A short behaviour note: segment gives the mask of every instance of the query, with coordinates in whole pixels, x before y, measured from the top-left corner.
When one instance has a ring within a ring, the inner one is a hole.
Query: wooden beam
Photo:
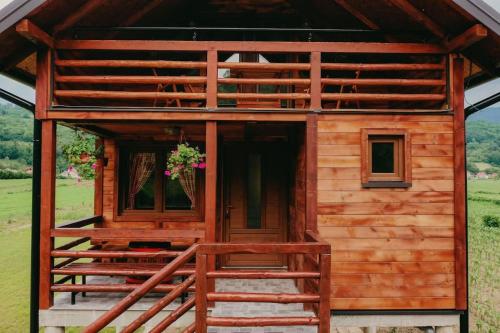
[[[152,11],[160,5],[163,1],[164,0],[153,0],[151,1],[150,1],[144,6],[139,10],[137,11],[132,15],[127,18],[122,22],[118,25],[121,26],[127,27],[132,26],[139,21],[146,15]]]
[[[157,51],[202,51],[215,50],[223,52],[270,52],[283,53],[298,52],[300,53],[317,51],[322,52],[345,53],[387,53],[398,54],[402,53],[415,54],[447,54],[445,48],[440,45],[425,43],[408,43],[346,42],[311,42],[307,43],[299,42],[260,42],[250,41],[245,43],[230,41],[178,41],[156,40],[58,40],[55,47],[59,49],[88,50],[119,50],[123,51],[130,50]]]
[[[60,33],[70,28],[79,22],[83,18],[98,8],[102,4],[102,0],[90,0],[85,2],[82,6],[72,12],[72,14],[66,17],[63,21],[56,25],[53,29],[53,34],[55,35]]]
[[[335,2],[360,21],[369,28],[373,30],[381,30],[379,25],[374,22],[365,15],[355,8],[352,5],[349,1],[343,0],[335,0]]]
[[[54,48],[54,41],[52,37],[36,25],[27,19],[22,19],[16,26],[16,31],[24,37],[31,41],[33,43],[37,45],[43,45],[49,48]]]
[[[488,35],[488,31],[486,27],[481,24],[476,24],[465,31],[461,34],[448,41],[445,41],[444,44],[449,52],[457,52],[465,49],[484,38]]]
[[[205,181],[205,242],[216,242],[217,209],[217,167],[218,153],[217,149],[218,145],[217,141],[218,137],[217,125],[217,121],[206,121],[206,136],[205,140],[206,158]],[[216,259],[214,255],[207,256],[207,264],[208,270],[214,270],[216,265]],[[215,280],[207,281],[206,288],[210,291],[215,291]]]
[[[416,7],[411,3],[407,0],[389,0],[389,2],[396,6],[414,20],[420,23],[436,36],[442,39],[446,37],[446,32],[421,10]]]
[[[207,84],[206,93],[206,108],[217,108],[218,104],[218,96],[217,98],[218,84],[217,82],[218,78],[218,54],[216,50],[211,50],[207,52],[207,73],[206,80]]]
[[[53,262],[51,256],[51,252],[54,247],[54,241],[50,234],[55,224],[55,197],[56,159],[56,121],[44,120],[42,123],[42,161],[41,171],[43,176],[41,182],[41,193],[43,193],[40,199],[41,212],[40,213],[40,258],[39,309],[49,309],[53,304],[53,294],[50,289],[53,281],[51,273]]]
[[[63,111],[53,110],[48,112],[48,119],[61,120],[136,120],[140,121],[146,119],[150,120],[173,121],[189,121],[195,119],[202,121],[263,121],[272,122],[276,121],[295,122],[303,122],[306,118],[306,114],[302,112],[287,112],[283,110],[279,110],[279,112],[259,111],[254,112],[250,111],[236,111],[228,112],[221,108],[215,111],[206,112],[205,110],[180,110],[166,112],[150,111],[136,111],[90,110],[86,111],[77,108],[73,109],[66,109]]]
[[[467,243],[466,188],[465,145],[465,126],[464,103],[464,64],[462,58],[455,58],[453,61],[452,71],[453,99],[452,98],[454,117],[454,223],[455,229],[454,233],[455,249],[455,308],[458,310],[466,310],[468,297],[467,286]]]
[[[310,58],[310,68],[311,66],[310,75],[311,79],[310,90],[310,106],[311,110],[318,110],[322,108],[321,101],[321,52],[316,51],[311,53]],[[304,96],[304,98],[308,98],[308,96]],[[306,94],[298,94],[301,95],[308,95]]]
[[[37,71],[36,82],[36,86],[35,117],[38,119],[44,119],[48,115],[47,111],[51,104],[50,88],[51,80],[50,78],[51,74],[51,54],[50,50],[39,50],[37,53],[37,63],[36,67]]]
[[[318,114],[308,114],[306,122],[306,199],[306,229],[310,230],[317,231],[317,169],[318,149],[317,145],[318,129]]]

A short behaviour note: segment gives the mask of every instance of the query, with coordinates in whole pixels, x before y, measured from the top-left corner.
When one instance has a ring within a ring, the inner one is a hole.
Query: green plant
[[[82,161],[84,157],[88,156],[90,158],[94,157],[94,163],[95,161],[95,141],[93,137],[84,133],[78,130],[72,142],[63,146],[62,151],[64,155],[71,164],[77,164],[88,163],[88,161]]]
[[[198,147],[190,147],[188,143],[177,144],[177,149],[170,152],[167,163],[167,168],[164,175],[171,177],[171,179],[176,179],[180,177],[180,173],[193,173],[195,169],[203,169],[207,166],[204,161],[205,157],[205,154],[201,153]]]
[[[500,227],[500,217],[492,215],[485,215],[482,217],[483,223],[483,225],[490,228],[496,228]]]
[[[103,158],[103,145],[96,146],[94,137],[85,133],[80,131],[76,131],[73,141],[63,146],[62,149],[63,154],[69,163],[68,170],[69,171],[75,166],[79,176],[84,179],[92,179],[95,174],[95,168],[97,159]]]

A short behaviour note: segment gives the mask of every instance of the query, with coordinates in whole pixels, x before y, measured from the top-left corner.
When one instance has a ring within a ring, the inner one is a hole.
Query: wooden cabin
[[[359,326],[373,332],[375,326],[434,326],[467,329],[467,254],[464,133],[464,88],[498,77],[500,60],[499,21],[477,10],[487,8],[483,1],[387,0],[367,1],[233,0],[181,1],[172,0],[76,1],[15,1],[0,12],[1,72],[36,87],[36,124],[41,125],[41,176],[33,178],[42,193],[36,206],[34,231],[39,237],[39,278],[34,298],[37,322],[49,332],[62,332],[67,326],[85,326],[85,332],[97,332],[109,324],[130,333],[144,326],[149,332],[164,332],[175,327],[187,332],[228,332],[234,328],[262,326],[309,326],[312,332],[329,332],[341,326]],[[96,134],[103,151],[96,164],[94,217],[55,226],[56,123]],[[199,147],[206,168],[195,169],[188,191],[182,182],[165,174],[167,161],[179,142]],[[299,303],[292,314],[256,311],[254,316],[241,310],[241,302],[281,304]],[[232,303],[233,313],[217,315],[220,304]]]

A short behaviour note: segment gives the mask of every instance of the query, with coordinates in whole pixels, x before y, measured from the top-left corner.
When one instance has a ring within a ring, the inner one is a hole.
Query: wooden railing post
[[[53,264],[53,260],[51,257],[51,252],[54,247],[54,240],[51,236],[51,230],[55,225],[55,198],[56,156],[56,122],[51,120],[42,120],[42,160],[41,171],[42,175],[41,184],[41,191],[42,195],[40,201],[40,258],[39,305],[39,309],[47,309],[51,307],[53,303],[53,294],[50,290],[53,281],[53,277],[51,271]]]
[[[310,70],[311,89],[310,94],[310,106],[311,110],[318,111],[322,108],[321,101],[321,52],[313,51],[310,56],[311,69]]]
[[[213,109],[217,108],[218,101],[217,97],[218,87],[218,66],[217,68],[218,60],[218,54],[216,50],[208,50],[207,53],[207,74],[206,103],[206,109]]]
[[[321,254],[319,257],[319,266],[320,272],[319,289],[320,299],[318,315],[320,321],[319,324],[318,333],[330,333],[330,301],[329,303],[330,295],[330,280],[331,254]]]
[[[207,268],[207,255],[198,253],[196,256],[196,305],[195,319],[196,323],[195,325],[197,333],[206,333],[207,331]]]

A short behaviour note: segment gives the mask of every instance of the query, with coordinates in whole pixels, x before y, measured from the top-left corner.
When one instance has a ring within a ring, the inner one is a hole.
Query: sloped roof
[[[229,27],[270,27],[293,28],[307,26],[311,28],[332,29],[357,29],[378,31],[372,34],[346,32],[333,35],[320,35],[316,37],[324,40],[351,39],[354,35],[357,40],[382,40],[391,35],[391,40],[419,42],[441,42],[459,35],[475,24],[480,22],[489,29],[487,37],[462,51],[463,55],[468,59],[466,72],[469,86],[481,83],[489,79],[500,76],[500,14],[481,0],[253,0],[129,0],[125,1],[113,0],[16,0],[0,10],[0,71],[25,82],[33,82],[35,71],[35,46],[15,32],[15,23],[21,19],[27,17],[47,32],[62,38],[73,38],[77,33],[82,40],[88,36],[99,36],[99,31],[89,29],[99,27],[141,26],[156,27],[170,26]],[[418,15],[426,16],[431,22],[424,25]],[[408,7],[415,9],[414,13],[403,10]]]

